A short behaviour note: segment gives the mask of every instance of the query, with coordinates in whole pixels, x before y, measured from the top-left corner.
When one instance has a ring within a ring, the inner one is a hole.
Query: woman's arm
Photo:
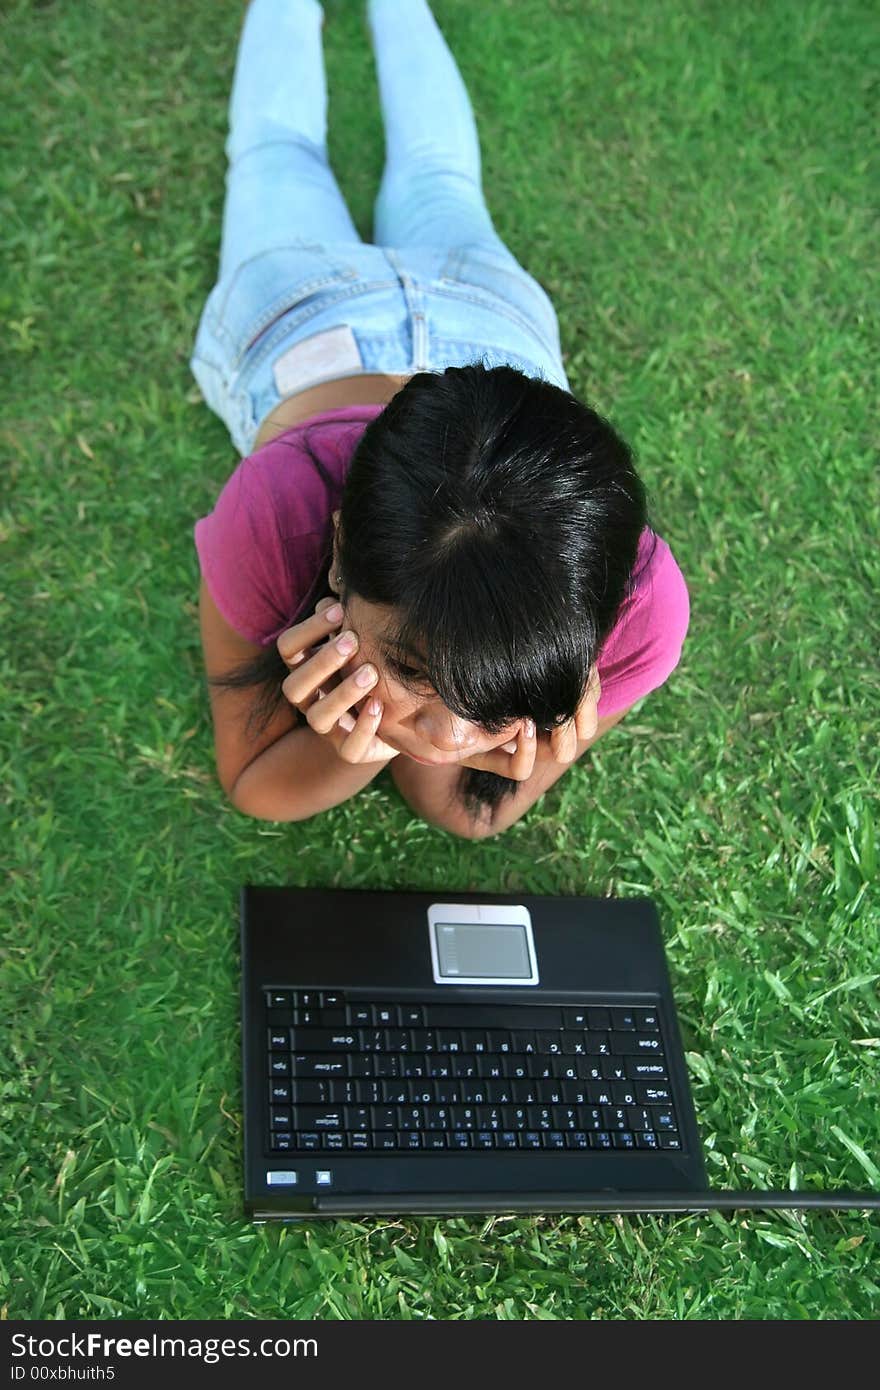
[[[628,708],[600,719],[594,735],[590,739],[578,741],[576,754],[572,761],[564,764],[549,760],[542,762],[529,778],[517,784],[516,793],[510,796],[493,812],[476,821],[468,813],[457,795],[462,767],[450,765],[429,769],[402,756],[391,764],[391,775],[402,796],[419,816],[439,828],[468,839],[483,839],[502,832],[522,816],[550,786],[628,712]]]
[[[243,813],[261,819],[283,822],[302,820],[334,806],[356,794],[382,770],[386,763],[351,764],[340,759],[332,745],[307,725],[297,727],[295,712],[286,700],[262,733],[256,737],[248,733],[247,723],[257,692],[209,686],[218,777],[233,805]],[[200,624],[206,672],[209,677],[225,675],[244,660],[260,654],[264,648],[246,641],[225,622],[202,579],[200,593]]]

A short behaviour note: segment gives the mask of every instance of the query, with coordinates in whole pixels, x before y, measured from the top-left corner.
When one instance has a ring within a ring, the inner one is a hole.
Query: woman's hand
[[[313,616],[281,633],[276,643],[279,653],[292,670],[281,685],[285,697],[301,713],[314,731],[329,740],[342,760],[354,764],[389,761],[399,754],[375,735],[383,713],[381,702],[364,698],[378,680],[374,666],[360,667],[346,678],[340,678],[339,671],[350,661],[357,644],[356,634],[352,650],[341,651],[337,645],[342,612],[335,599],[325,598],[318,603]],[[365,700],[359,713],[351,711],[358,700]],[[368,678],[363,684],[358,680],[366,671]],[[338,607],[338,616],[328,616]]]
[[[598,705],[601,694],[601,685],[597,667],[591,670],[585,694],[573,718],[552,730],[549,735],[536,736],[533,720],[523,720],[515,740],[461,762],[461,766],[492,772],[514,781],[526,781],[538,766],[548,763],[569,764],[577,757],[579,742],[593,739],[598,729]]]

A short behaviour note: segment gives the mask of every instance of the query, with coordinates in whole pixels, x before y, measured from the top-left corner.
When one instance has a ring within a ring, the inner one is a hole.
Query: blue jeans
[[[229,110],[228,161],[219,276],[202,312],[190,365],[207,404],[224,421],[240,454],[249,454],[261,422],[282,398],[324,380],[367,372],[403,375],[481,360],[488,367],[506,363],[569,390],[562,361],[557,318],[550,297],[498,238],[482,196],[479,139],[466,87],[426,0],[368,0],[367,13],[374,47],[385,132],[386,162],[374,211],[374,245],[360,240],[326,157],[327,101],[321,38],[323,11],[318,0],[252,0],[242,28]]]

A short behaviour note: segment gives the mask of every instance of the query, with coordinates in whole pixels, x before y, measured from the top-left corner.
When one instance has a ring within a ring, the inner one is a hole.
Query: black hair
[[[583,697],[590,671],[633,588],[640,536],[647,525],[646,491],[634,468],[632,451],[607,421],[564,389],[509,367],[474,364],[415,374],[364,430],[350,461],[339,507],[338,567],[342,602],[352,595],[396,610],[400,648],[426,652],[422,673],[450,711],[494,734],[518,719],[531,717],[542,731],[572,718]],[[211,684],[228,687],[261,686],[250,720],[263,729],[284,699],[280,686],[289,671],[273,643],[265,652]],[[474,818],[516,793],[516,781],[473,769],[462,769],[459,793]],[[329,590],[332,531],[328,506],[328,541],[315,582],[289,625],[304,620]],[[332,496],[339,488],[310,447],[306,429],[302,442]]]

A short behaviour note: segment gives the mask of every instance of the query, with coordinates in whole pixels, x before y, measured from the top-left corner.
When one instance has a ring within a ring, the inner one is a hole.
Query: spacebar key
[[[425,1027],[468,1027],[484,1029],[546,1029],[553,1030],[562,1028],[562,1011],[560,1006],[528,1006],[502,1005],[494,1006],[490,1003],[476,1003],[469,1005],[448,1005],[427,1003],[425,1007]]]

